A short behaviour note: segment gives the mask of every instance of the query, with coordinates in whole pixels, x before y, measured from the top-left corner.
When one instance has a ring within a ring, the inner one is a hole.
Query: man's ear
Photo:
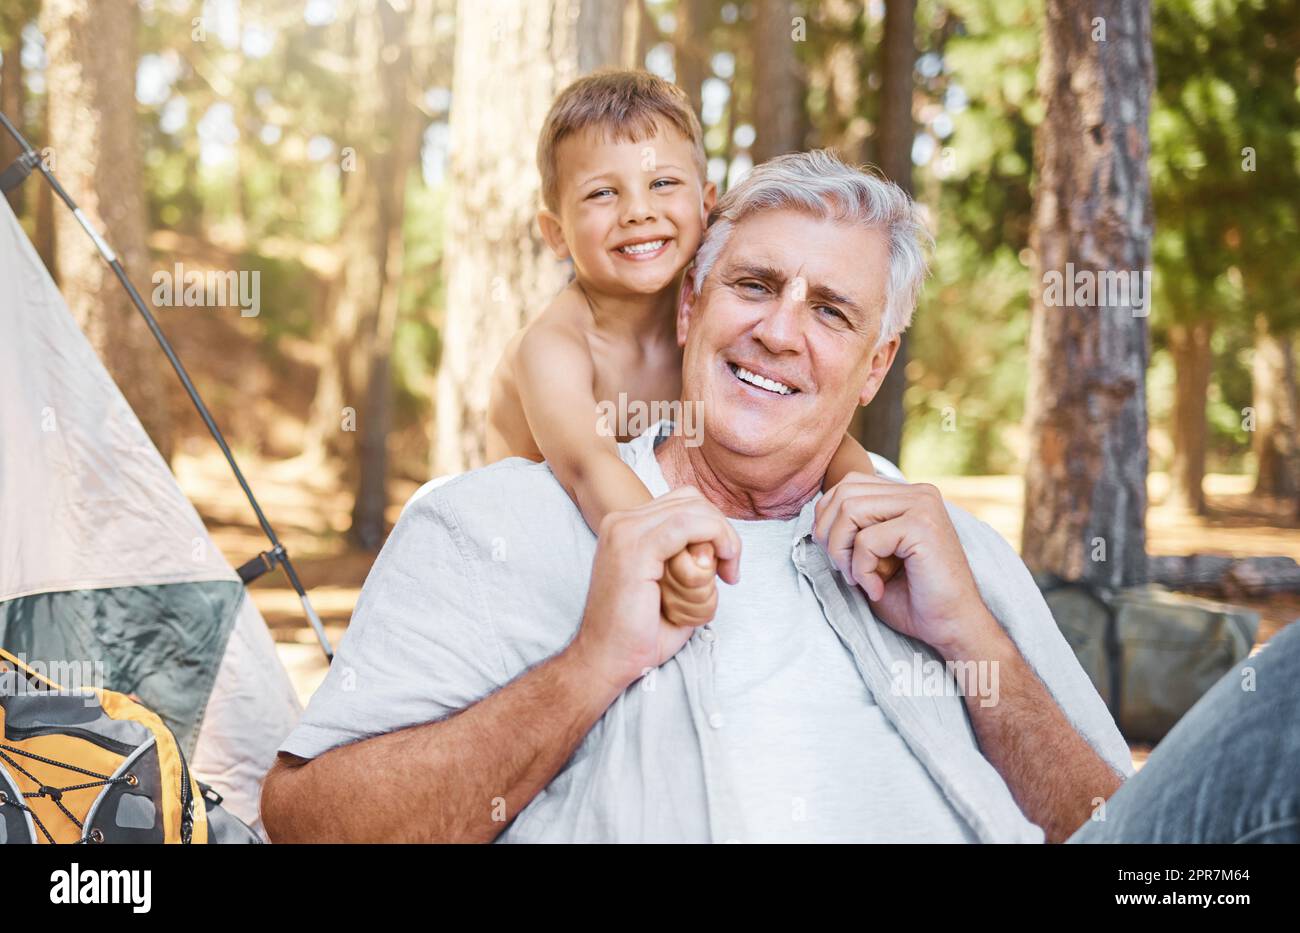
[[[677,339],[679,347],[685,347],[687,335],[698,296],[694,287],[694,265],[685,271],[679,290],[676,321]]]
[[[901,336],[896,336],[875,350],[872,357],[867,380],[859,397],[859,405],[864,406],[870,403],[876,394],[895,359],[901,342]]]
[[[711,213],[716,204],[717,198],[717,185],[710,180],[706,184],[703,190],[703,201],[704,213],[706,217]]]
[[[564,237],[559,217],[548,209],[543,209],[537,213],[537,221],[543,238],[556,257],[561,260],[566,260],[570,258],[570,252]]]

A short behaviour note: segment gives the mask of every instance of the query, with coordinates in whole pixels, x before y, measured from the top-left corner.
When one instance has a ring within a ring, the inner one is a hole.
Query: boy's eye
[[[668,187],[674,186],[679,184],[678,180],[670,178],[661,178],[651,184],[652,189],[661,189]]]
[[[589,194],[586,198],[591,199],[608,194],[613,194],[613,189],[607,188],[600,188],[602,189],[597,189]]]

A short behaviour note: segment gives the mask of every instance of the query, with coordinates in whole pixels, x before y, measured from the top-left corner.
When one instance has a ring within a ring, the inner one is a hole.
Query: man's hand
[[[740,538],[722,513],[693,487],[681,487],[641,507],[608,515],[601,523],[584,619],[571,648],[599,674],[620,690],[676,654],[692,634],[695,626],[708,622],[716,605],[716,592],[708,612],[699,611],[682,618],[688,624],[675,624],[664,617],[660,591],[666,563],[692,545],[709,545],[716,556],[716,573],[732,585],[739,581]]]
[[[817,503],[814,537],[842,574],[864,590],[878,616],[895,630],[925,642],[947,657],[963,653],[963,646],[988,634],[987,625],[997,625],[983,604],[968,563],[939,491],[929,484],[902,484],[873,475],[850,473]],[[893,555],[902,560],[904,569],[890,578],[884,562]],[[972,631],[972,619],[982,630]]]

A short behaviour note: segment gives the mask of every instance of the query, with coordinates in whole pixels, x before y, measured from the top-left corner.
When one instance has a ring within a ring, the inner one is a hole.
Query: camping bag
[[[1124,737],[1131,741],[1157,743],[1211,686],[1252,651],[1260,616],[1251,610],[1168,591],[1155,585],[1115,589],[1050,579],[1038,581],[1057,624],[1106,704]]]
[[[193,777],[174,734],[155,713],[124,694],[99,688],[64,689],[0,648],[0,843],[174,843],[261,842],[252,830],[220,806],[221,797]]]

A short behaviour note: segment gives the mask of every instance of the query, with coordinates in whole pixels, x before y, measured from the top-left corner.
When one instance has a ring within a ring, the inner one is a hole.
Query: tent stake
[[[253,510],[264,533],[272,546],[268,556],[283,567],[287,578],[297,594],[328,661],[333,661],[333,650],[320,619],[312,606],[286,551],[262,510],[235,459],[232,451],[177,354],[129,278],[115,253],[43,162],[28,141],[6,116],[0,111],[0,123],[18,144],[22,151],[17,161],[0,176],[5,191],[19,184],[34,168],[43,175],[55,193],[65,204],[93,242],[101,256],[112,270],[151,331],[177,375],[195,408],[222,452]]]

